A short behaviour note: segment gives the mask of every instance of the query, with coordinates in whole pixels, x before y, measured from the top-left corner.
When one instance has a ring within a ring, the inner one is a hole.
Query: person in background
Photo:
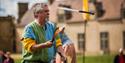
[[[5,56],[6,58],[4,61],[4,63],[14,63],[14,59],[10,56],[12,54],[10,52],[6,52]]]
[[[49,9],[47,4],[45,3],[36,3],[36,4],[32,6],[34,7],[32,7],[35,19],[35,20],[27,25],[24,30],[21,41],[23,45],[23,59],[22,63],[51,63],[56,54],[55,54],[57,51],[61,53],[60,54],[64,57],[62,58],[65,58],[65,55],[62,47],[62,43],[59,35],[58,34],[55,38],[55,41],[53,42],[51,42],[52,38],[57,27],[56,27],[55,23],[52,22],[48,20],[49,14]]]
[[[119,54],[115,56],[114,61],[114,63],[125,63],[125,56],[123,52],[124,52],[122,48],[119,49]]]
[[[0,52],[0,63],[3,63],[5,59],[6,59],[5,54],[1,49]]]

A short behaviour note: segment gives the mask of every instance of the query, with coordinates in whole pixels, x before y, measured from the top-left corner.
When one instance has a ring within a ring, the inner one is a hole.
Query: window
[[[81,50],[85,50],[85,35],[82,33],[78,33],[78,49]]]
[[[106,53],[109,51],[109,44],[108,41],[109,43],[108,37],[109,39],[109,35],[108,32],[101,32],[100,35],[100,47],[103,52]]]
[[[122,4],[121,5],[121,18],[125,18],[125,0],[123,0]]]
[[[60,22],[64,22],[65,20],[64,14],[62,10],[59,10],[58,14],[57,12],[58,21]]]
[[[94,4],[96,9],[97,17],[99,18],[103,16],[105,12],[105,10],[103,8],[103,2],[101,1],[98,1],[94,2]]]
[[[48,0],[49,3],[52,4],[54,3],[54,0]]]
[[[64,19],[62,20],[66,19],[64,20],[68,20],[72,18],[72,12],[71,11],[63,10],[59,10],[59,11],[58,15],[59,13],[58,17],[59,15],[58,19],[60,19],[60,17]],[[59,7],[71,8],[71,6],[69,5],[64,5],[60,4]]]
[[[97,1],[95,0],[89,0],[89,2],[93,2],[93,3]]]
[[[125,50],[125,30],[123,33],[123,47]]]

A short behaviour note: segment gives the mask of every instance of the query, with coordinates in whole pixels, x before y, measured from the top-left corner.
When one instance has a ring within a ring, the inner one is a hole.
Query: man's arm
[[[63,61],[66,60],[66,57],[64,53],[64,49],[63,49],[61,40],[59,34],[56,38],[56,42],[57,52],[61,57],[62,62]]]
[[[38,44],[33,45],[31,48],[32,51],[36,51],[36,50],[44,48],[48,48],[52,46],[52,42],[48,41],[47,42]]]
[[[71,60],[69,61],[72,63],[76,63],[76,53],[75,48],[73,43],[69,38],[64,32],[64,30],[61,34],[60,32],[61,38],[61,39],[63,43],[64,52],[66,56],[70,56]]]
[[[31,52],[44,48],[48,48],[52,46],[52,42],[48,41],[44,43],[36,44],[35,40],[34,40],[30,38],[26,38],[22,40],[23,45],[24,49],[25,49],[30,52]]]
[[[23,35],[23,39],[21,41],[23,45],[23,48],[29,52],[32,52],[37,50],[41,48],[47,48],[52,46],[52,42],[48,41],[44,43],[36,44],[35,36],[33,32],[31,27],[29,26],[27,26],[24,31]]]

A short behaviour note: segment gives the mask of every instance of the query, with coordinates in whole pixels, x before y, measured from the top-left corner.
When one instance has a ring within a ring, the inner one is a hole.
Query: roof
[[[22,18],[21,21],[21,23],[20,23],[16,26],[23,27],[34,20],[33,9],[32,8],[27,11],[26,12]]]
[[[103,4],[103,6],[106,12],[104,16],[103,15],[102,19],[115,19],[113,18],[117,19],[115,18],[120,18],[120,13],[121,9],[120,11],[121,7],[121,4],[122,0],[102,0]]]
[[[118,17],[118,20],[121,16],[120,17],[121,6],[122,0],[102,0],[103,4],[103,8],[104,8],[106,12],[103,17],[99,18],[101,19],[105,19],[103,20],[108,19],[117,19]],[[66,3],[65,1],[60,3],[56,1],[53,1],[55,2],[51,5],[50,6],[50,19],[55,22],[59,21],[58,20],[57,17],[58,19],[57,14],[59,10],[58,9],[58,5],[61,4],[72,5],[70,6],[74,9],[82,9],[82,5],[81,0],[74,0],[76,1],[68,0],[70,1],[66,0],[68,1]],[[21,23],[17,26],[24,26],[28,24],[28,23],[33,21],[34,19],[33,13],[33,9],[31,9],[27,11],[24,15],[21,20]],[[76,22],[81,21],[79,22],[83,21],[83,17],[82,14],[76,13],[78,12],[73,12],[72,15],[73,13],[73,17],[69,20],[66,22],[71,22],[78,21]]]

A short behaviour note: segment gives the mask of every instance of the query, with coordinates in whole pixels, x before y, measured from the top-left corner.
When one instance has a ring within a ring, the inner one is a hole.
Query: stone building
[[[123,0],[90,0],[89,3],[89,10],[95,12],[95,14],[94,16],[90,16],[90,20],[88,22],[87,20],[87,25],[85,27],[85,21],[82,14],[76,12],[72,12],[70,17],[71,18],[67,19],[67,14],[70,14],[70,12],[66,12],[68,11],[58,9],[59,5],[61,7],[65,7],[70,8],[77,9],[81,10],[83,8],[83,4],[82,1],[84,0],[67,0],[59,1],[60,0],[53,2],[50,6],[50,20],[55,21],[61,26],[65,24],[66,26],[66,32],[74,43],[75,45],[76,50],[78,53],[85,52],[86,55],[95,55],[109,53],[115,53],[117,52],[119,48],[125,48],[125,19],[124,21],[125,15],[125,9],[124,4],[125,6],[125,1]]]
[[[85,27],[85,21],[83,18],[83,14],[76,12],[71,12],[63,10],[60,10],[59,7],[65,7],[69,8],[82,10],[83,6],[83,4],[82,0],[56,0],[52,2],[51,1],[50,8],[50,20],[54,21],[52,22],[58,23],[58,26],[66,25],[66,27],[65,31],[68,35],[74,44],[76,49],[77,53],[81,53],[85,52],[85,54],[90,55],[95,55],[107,53],[111,53],[112,54],[117,52],[119,48],[125,48],[125,6],[124,8],[125,3],[124,0],[91,0],[89,3],[90,7],[90,11],[95,11],[96,14],[94,16],[90,16],[91,19],[87,21],[87,25]],[[24,15],[21,20],[21,22],[19,25],[20,29],[19,27],[18,30],[21,36],[21,34],[23,29],[26,24],[32,21],[33,21],[34,17],[33,19],[32,9],[29,9]]]

